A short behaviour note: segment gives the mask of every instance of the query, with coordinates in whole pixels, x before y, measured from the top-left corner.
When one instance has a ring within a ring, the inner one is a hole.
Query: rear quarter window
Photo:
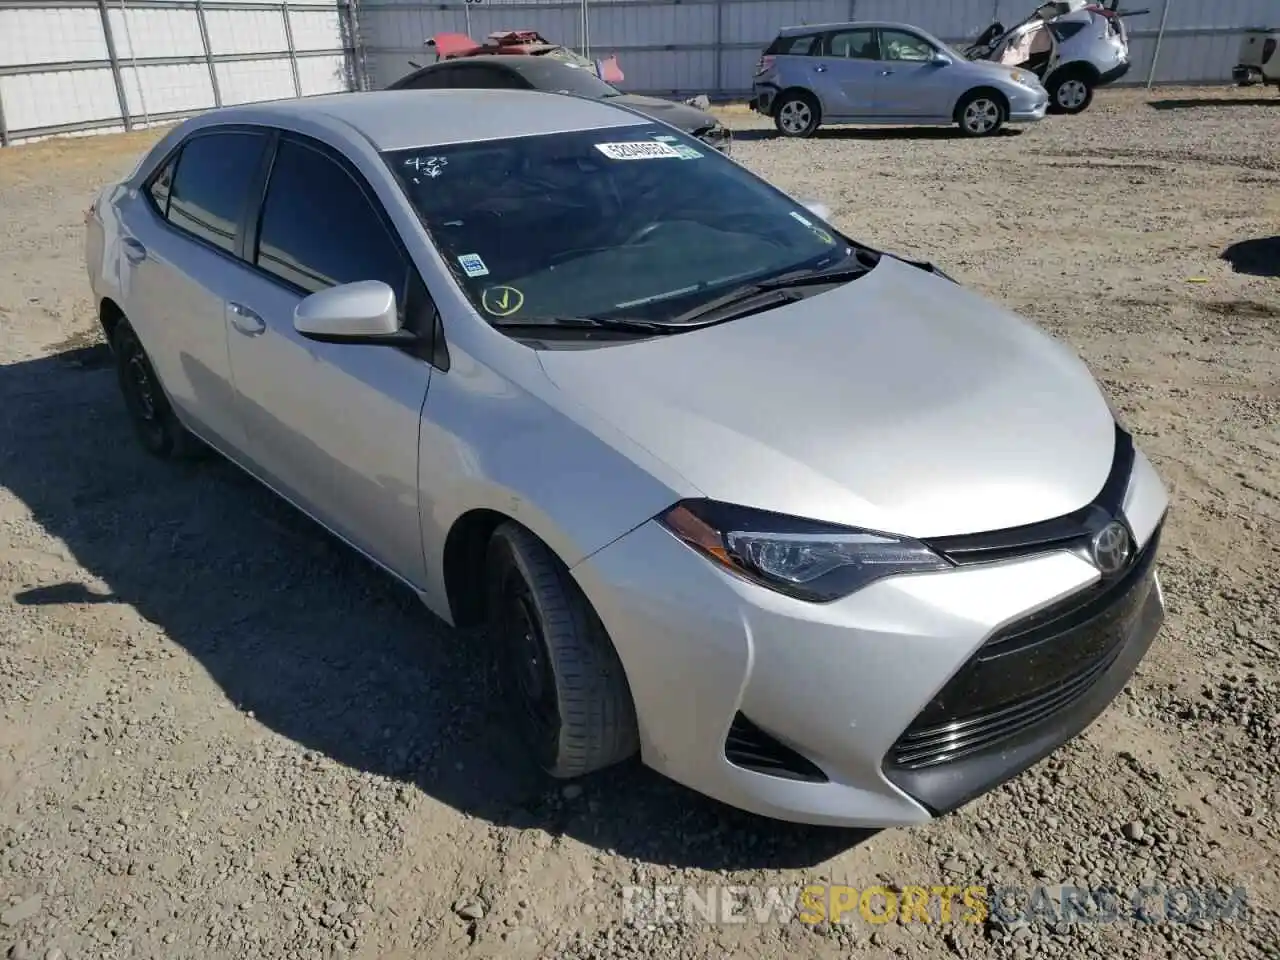
[[[800,35],[796,36],[778,36],[765,51],[766,55],[775,55],[810,56],[816,53],[818,42],[818,35]]]
[[[1060,43],[1064,42],[1077,34],[1084,29],[1085,24],[1078,22],[1069,22],[1060,24],[1051,24],[1049,28],[1056,40]]]

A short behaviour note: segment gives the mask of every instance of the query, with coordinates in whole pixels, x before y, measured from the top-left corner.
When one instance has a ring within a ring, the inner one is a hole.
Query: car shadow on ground
[[[902,140],[957,140],[976,139],[966,136],[956,127],[902,127],[874,126],[870,127],[823,127],[814,132],[809,139],[814,141],[833,140],[895,141]],[[785,139],[775,129],[734,130],[734,140],[744,142]],[[1022,134],[1022,129],[1005,127],[994,134],[993,138],[1016,137]]]
[[[1216,107],[1220,108],[1237,107],[1280,106],[1280,94],[1273,97],[1258,97],[1227,99],[1197,98],[1152,100],[1147,103],[1149,107],[1156,110],[1166,110],[1189,109],[1204,107]]]
[[[1237,273],[1267,278],[1280,278],[1280,236],[1263,237],[1238,242],[1227,247],[1220,256]]]
[[[232,703],[280,735],[351,768],[411,782],[446,805],[499,825],[540,829],[646,862],[711,869],[811,867],[865,840],[869,832],[802,827],[754,817],[708,800],[633,763],[585,778],[574,797],[530,767],[500,707],[483,633],[455,631],[431,616],[410,592],[234,467],[217,457],[191,464],[169,464],[149,457],[133,441],[106,346],[81,347],[0,368],[0,396],[7,426],[0,454],[0,482],[24,502],[37,522],[70,550],[82,568],[110,588],[107,594],[70,579],[20,590],[13,601],[30,605],[126,603],[199,661]]]

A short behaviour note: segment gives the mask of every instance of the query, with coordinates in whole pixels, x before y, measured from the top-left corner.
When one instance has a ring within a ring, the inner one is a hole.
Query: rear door
[[[125,302],[121,305],[148,354],[173,405],[191,429],[232,456],[242,453],[245,439],[239,416],[227,353],[228,335],[224,304],[240,272],[238,254],[251,204],[250,187],[259,174],[269,136],[259,128],[214,127],[200,130],[184,141],[136,195],[122,202],[121,221],[128,234],[122,239],[121,282]]]
[[[322,143],[295,134],[282,134],[276,148],[254,236],[249,238],[246,260],[231,309],[230,359],[253,463],[265,480],[331,529],[412,584],[424,583],[417,482],[420,417],[433,369],[419,351],[386,346],[319,343],[298,335],[293,326],[294,309],[305,296],[332,286],[362,280],[384,280],[396,293],[404,325],[430,338],[436,317],[425,287],[373,190],[350,163]]]
[[[850,27],[831,32],[823,36],[822,53],[815,61],[814,71],[824,89],[821,95],[824,116],[831,118],[874,117],[882,112],[876,96],[880,91],[880,76],[879,53],[875,30],[868,27]]]
[[[880,29],[876,95],[875,100],[885,116],[924,119],[949,119],[959,91],[955,90],[955,71],[932,60],[936,50],[931,43],[913,32],[894,29]]]

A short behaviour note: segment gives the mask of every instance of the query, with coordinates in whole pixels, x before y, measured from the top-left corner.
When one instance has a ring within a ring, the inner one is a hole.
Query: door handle
[[[814,72],[819,73],[826,72],[827,68],[824,64],[820,64],[814,67]]]
[[[248,336],[258,336],[266,330],[266,324],[262,317],[254,311],[240,304],[232,302],[226,306],[233,325],[237,331]]]
[[[880,71],[879,76],[888,76],[892,74],[894,70],[888,69]]]
[[[145,246],[137,240],[131,237],[126,237],[121,240],[121,246],[124,252],[125,258],[132,264],[137,264],[146,259],[147,253]]]

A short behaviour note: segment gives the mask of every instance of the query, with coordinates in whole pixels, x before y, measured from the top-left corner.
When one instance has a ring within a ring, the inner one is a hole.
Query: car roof
[[[847,21],[833,23],[794,25],[781,28],[778,32],[778,36],[789,36],[804,35],[842,29],[860,28],[865,29],[898,29],[923,34],[927,33],[920,28],[913,25],[900,22],[882,21]]]
[[[584,68],[544,54],[526,56],[514,56],[486,55],[462,57],[439,61],[416,70],[403,80],[447,67],[469,69],[480,67],[496,67],[513,71],[532,80],[543,79],[568,71],[592,74]]]
[[[200,115],[198,126],[244,123],[291,127],[310,121],[329,128],[344,127],[366,138],[378,151],[636,125],[650,120],[602,101],[537,91],[482,89],[453,89],[445,90],[393,90],[347,93],[220,108]]]

